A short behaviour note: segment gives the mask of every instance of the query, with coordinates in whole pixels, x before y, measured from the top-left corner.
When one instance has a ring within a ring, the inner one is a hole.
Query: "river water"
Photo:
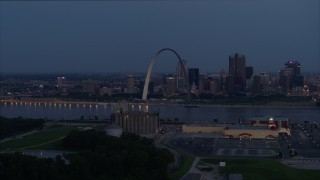
[[[189,107],[185,107],[182,105],[149,105],[149,112],[158,111],[160,112],[160,118],[165,119],[172,119],[177,118],[182,122],[190,123],[211,122],[216,119],[220,122],[238,122],[238,118],[243,119],[247,122],[250,117],[259,116],[276,116],[287,117],[292,122],[302,122],[306,121],[313,122],[320,122],[320,108],[299,108],[265,107],[247,107],[225,106],[209,106]],[[0,115],[7,117],[27,117],[34,118],[61,119],[80,119],[81,115],[85,119],[94,119],[96,116],[99,120],[110,118],[111,112],[112,112],[111,107],[102,104],[96,105],[67,104],[68,105],[60,104],[55,105],[33,104],[6,104],[0,103]]]

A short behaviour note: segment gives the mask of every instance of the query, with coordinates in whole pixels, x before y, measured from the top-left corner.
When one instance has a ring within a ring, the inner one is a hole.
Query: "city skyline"
[[[172,48],[180,54],[182,59],[186,59],[190,67],[197,67],[202,72],[218,72],[222,69],[228,69],[228,56],[235,53],[245,54],[247,66],[252,66],[256,72],[278,72],[287,60],[298,60],[303,67],[302,72],[319,72],[320,62],[320,42],[319,35],[320,29],[319,22],[320,2],[311,0],[307,2],[297,1],[271,1],[265,2],[245,1],[239,2],[231,1],[199,2],[78,2],[1,2],[1,38],[0,42],[1,56],[0,68],[1,72],[29,73],[106,72],[136,72],[145,73],[153,54],[163,48]],[[156,65],[154,72],[175,72],[176,62],[175,57],[169,53],[162,53]]]

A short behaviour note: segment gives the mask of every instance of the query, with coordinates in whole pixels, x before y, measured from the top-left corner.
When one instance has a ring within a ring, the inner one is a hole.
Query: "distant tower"
[[[188,65],[186,60],[182,60],[182,64],[178,62],[176,68],[176,81],[177,87],[175,88],[181,89],[179,88],[184,88],[186,84],[185,83],[184,71],[183,70],[184,67],[185,67],[187,72],[188,68]],[[183,68],[183,64],[184,66]]]
[[[132,75],[128,75],[130,76],[127,76],[127,93],[135,93],[134,84],[134,77]]]
[[[189,76],[189,80],[190,86],[195,85],[197,89],[198,87],[199,89],[199,68],[189,68],[188,72]]]
[[[244,92],[246,84],[245,85],[246,76],[245,78],[246,72],[246,59],[244,55],[241,55],[237,53],[236,54],[229,56],[229,69],[228,88],[228,92],[232,94],[236,94],[239,93]]]

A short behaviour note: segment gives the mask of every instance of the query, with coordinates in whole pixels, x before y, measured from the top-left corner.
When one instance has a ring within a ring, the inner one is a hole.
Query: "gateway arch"
[[[147,96],[149,84],[150,78],[152,71],[154,65],[156,61],[159,54],[164,51],[169,51],[174,53],[178,59],[178,60],[180,64],[183,68],[183,72],[185,81],[187,85],[187,96],[189,101],[191,98],[191,88],[190,88],[188,72],[181,58],[177,52],[172,49],[168,48],[164,48],[160,50],[152,57],[152,59],[150,65],[149,65],[145,81],[143,93],[142,98],[142,100],[147,100]]]

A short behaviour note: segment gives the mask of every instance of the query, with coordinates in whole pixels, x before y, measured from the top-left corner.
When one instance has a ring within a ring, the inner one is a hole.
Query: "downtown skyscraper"
[[[244,92],[245,91],[246,83],[246,60],[245,56],[237,53],[233,55],[230,55],[229,58],[229,75],[227,79],[227,85],[228,93],[231,94],[239,94]]]
[[[185,68],[186,73],[188,70],[188,65],[186,60],[182,60],[182,64],[178,62],[176,66],[176,87],[177,89],[181,89],[185,87],[186,85],[186,79],[184,75],[183,68]]]
[[[282,93],[287,94],[291,94],[293,90],[293,88],[298,87],[302,88],[304,84],[304,77],[301,75],[300,70],[301,66],[299,62],[297,61],[290,60],[285,63],[285,68],[281,69],[279,77],[279,84],[282,88]]]

